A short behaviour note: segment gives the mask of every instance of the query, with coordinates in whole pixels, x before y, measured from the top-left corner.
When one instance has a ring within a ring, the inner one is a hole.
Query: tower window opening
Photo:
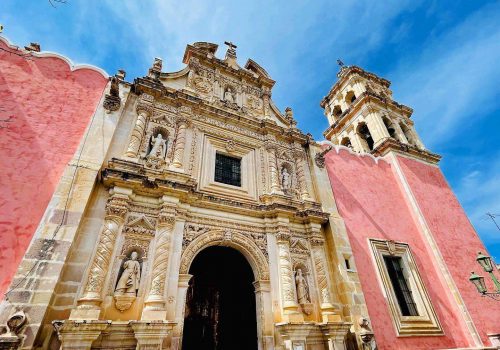
[[[353,91],[349,91],[346,95],[345,100],[348,104],[352,104],[356,99],[356,96]]]
[[[414,145],[415,143],[413,136],[410,129],[405,123],[401,123],[400,126],[405,136],[408,141],[409,144]]]
[[[367,149],[365,150],[369,151],[373,150],[374,142],[374,141],[368,128],[366,124],[362,123],[358,126],[357,130],[359,135],[364,142],[365,145]]]
[[[333,111],[333,115],[337,117],[341,116],[342,115],[342,111],[340,106],[339,105],[335,105],[337,106],[334,106]]]
[[[405,275],[401,257],[384,256],[384,260],[390,279],[397,300],[402,314],[404,316],[419,316],[416,303],[415,302],[406,276]]]
[[[349,137],[344,137],[341,141],[340,145],[353,149],[352,144]]]
[[[389,136],[395,139],[397,138],[396,135],[395,129],[392,122],[387,118],[385,117],[383,117],[383,121],[389,134]]]

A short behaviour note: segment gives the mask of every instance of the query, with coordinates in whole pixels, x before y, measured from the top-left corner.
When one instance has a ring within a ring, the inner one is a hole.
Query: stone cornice
[[[409,107],[398,103],[391,99],[388,99],[373,92],[365,91],[355,100],[351,106],[342,113],[337,121],[328,127],[323,133],[326,139],[330,139],[334,135],[340,132],[343,128],[359,110],[366,106],[367,104],[372,103],[382,108],[401,113],[409,119],[414,111]]]
[[[187,175],[166,170],[162,175],[152,173],[141,164],[119,159],[113,159],[108,163],[108,167],[102,170],[101,175],[103,184],[108,187],[118,186],[131,189],[137,194],[155,197],[166,195],[174,196],[183,202],[192,206],[199,206],[216,210],[247,215],[260,218],[267,218],[282,215],[289,217],[291,221],[305,223],[312,222],[323,223],[327,221],[329,215],[323,212],[319,203],[311,201],[303,201],[293,200],[288,197],[276,195],[268,195],[262,203],[250,200],[234,199],[198,191],[195,181]]]
[[[388,152],[393,151],[397,153],[414,158],[425,161],[432,164],[436,164],[440,161],[441,157],[440,155],[419,148],[408,144],[405,144],[393,138],[387,138],[374,149],[371,153],[375,156],[385,156]]]

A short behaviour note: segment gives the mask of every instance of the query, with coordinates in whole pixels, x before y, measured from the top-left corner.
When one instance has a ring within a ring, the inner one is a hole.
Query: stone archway
[[[191,265],[198,254],[206,248],[214,246],[220,246],[232,248],[241,253],[251,267],[255,280],[253,283],[255,291],[258,349],[274,349],[273,332],[274,332],[269,274],[269,264],[267,258],[251,238],[244,235],[245,234],[221,230],[212,230],[201,235],[193,240],[185,249],[181,256],[179,270],[180,276],[185,276],[187,282],[179,283],[180,300],[184,300],[184,306],[186,299],[186,294],[188,287],[187,281],[192,277],[189,273]],[[179,336],[182,340],[184,313],[183,309],[183,314],[177,319],[183,323],[178,325]]]
[[[216,245],[231,247],[237,250],[244,255],[252,268],[256,281],[269,280],[269,266],[266,258],[257,245],[253,242],[251,238],[247,237],[243,234],[239,233],[234,233],[230,231],[217,230],[213,230],[201,235],[192,241],[186,248],[182,255],[180,265],[180,274],[188,274],[190,266],[197,254],[202,250],[208,247]]]

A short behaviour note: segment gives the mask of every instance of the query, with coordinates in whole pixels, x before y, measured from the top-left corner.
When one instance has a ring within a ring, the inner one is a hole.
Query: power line
[[[494,223],[499,231],[500,231],[500,227],[498,223],[496,222],[495,218],[498,216],[500,216],[500,214],[494,214],[487,212],[489,213],[486,213],[487,216],[491,218],[491,219]]]

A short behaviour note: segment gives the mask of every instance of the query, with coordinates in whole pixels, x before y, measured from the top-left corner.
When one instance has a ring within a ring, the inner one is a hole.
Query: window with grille
[[[215,181],[218,182],[235,186],[241,186],[241,159],[225,155],[220,153],[216,153],[215,170]]]
[[[409,287],[408,281],[403,271],[402,262],[402,258],[400,257],[384,256],[385,265],[386,265],[389,277],[399,305],[401,312],[403,316],[418,316],[417,307],[413,297],[412,292]]]

